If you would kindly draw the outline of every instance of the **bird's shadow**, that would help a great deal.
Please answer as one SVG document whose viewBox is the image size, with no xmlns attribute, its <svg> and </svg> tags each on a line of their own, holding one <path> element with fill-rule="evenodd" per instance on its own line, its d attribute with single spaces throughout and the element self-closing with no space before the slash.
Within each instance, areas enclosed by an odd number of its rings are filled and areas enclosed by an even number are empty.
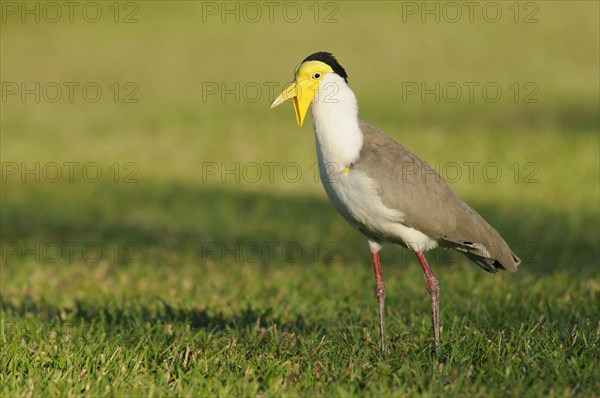
<svg viewBox="0 0 600 398">
<path fill-rule="evenodd" d="M 33 190 L 26 196 L 13 197 L 4 194 L 2 205 L 2 223 L 0 229 L 3 243 L 32 245 L 36 243 L 91 242 L 103 247 L 118 243 L 133 243 L 141 257 L 150 261 L 167 253 L 195 252 L 200 259 L 205 258 L 205 247 L 241 247 L 268 242 L 279 245 L 294 242 L 306 247 L 316 244 L 333 243 L 337 261 L 369 260 L 365 239 L 340 217 L 324 195 L 305 195 L 233 190 L 215 185 L 167 182 L 147 182 L 134 184 L 91 184 L 82 191 L 80 186 L 70 195 L 72 187 L 57 186 L 50 190 Z M 566 264 L 598 264 L 598 245 L 597 216 L 591 211 L 587 214 L 550 210 L 536 204 L 521 203 L 518 207 L 495 203 L 492 198 L 489 203 L 469 203 L 497 229 L 522 260 L 521 271 L 544 274 L 562 270 Z M 405 249 L 385 250 L 387 262 L 401 263 L 412 257 Z M 434 261 L 432 265 L 467 260 L 459 256 L 438 254 L 439 261 Z M 18 262 L 23 256 L 4 254 L 3 262 Z M 594 273 L 593 267 L 580 267 L 578 273 Z M 264 256 L 261 261 L 270 260 Z"/>
<path fill-rule="evenodd" d="M 6 299 L 0 293 L 0 308 L 5 315 L 2 324 L 2 334 L 6 337 L 12 333 L 18 333 L 22 337 L 38 341 L 48 339 L 50 334 L 63 332 L 73 338 L 88 339 L 97 339 L 97 334 L 90 332 L 90 328 L 100 328 L 104 334 L 117 339 L 120 343 L 136 345 L 145 334 L 142 330 L 147 331 L 156 328 L 163 337 L 169 334 L 164 327 L 181 328 L 192 333 L 202 330 L 218 336 L 235 336 L 262 333 L 271 326 L 276 325 L 278 333 L 292 333 L 296 335 L 326 336 L 335 333 L 350 333 L 354 327 L 322 319 L 306 320 L 301 314 L 284 319 L 273 315 L 272 308 L 256 308 L 249 304 L 235 314 L 225 315 L 210 308 L 186 308 L 172 305 L 158 297 L 150 304 L 130 306 L 114 303 L 95 303 L 79 300 L 72 306 L 58 306 L 47 302 L 43 299 L 35 299 L 27 295 L 22 300 Z M 361 331 L 363 326 L 355 328 Z"/>
</svg>

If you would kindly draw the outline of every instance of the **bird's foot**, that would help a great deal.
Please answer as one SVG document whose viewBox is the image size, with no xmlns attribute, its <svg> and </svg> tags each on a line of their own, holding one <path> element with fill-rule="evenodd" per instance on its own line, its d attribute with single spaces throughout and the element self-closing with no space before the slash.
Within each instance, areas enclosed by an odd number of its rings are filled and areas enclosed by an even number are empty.
<svg viewBox="0 0 600 398">
<path fill-rule="evenodd" d="M 434 342 L 432 348 L 432 355 L 435 357 L 439 357 L 440 355 L 440 347 L 439 342 L 435 341 Z"/>
</svg>

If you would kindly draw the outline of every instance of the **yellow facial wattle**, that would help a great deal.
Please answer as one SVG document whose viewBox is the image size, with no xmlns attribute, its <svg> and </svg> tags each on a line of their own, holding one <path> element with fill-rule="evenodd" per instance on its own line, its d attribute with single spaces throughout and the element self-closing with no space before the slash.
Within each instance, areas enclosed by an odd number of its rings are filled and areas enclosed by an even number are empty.
<svg viewBox="0 0 600 398">
<path fill-rule="evenodd" d="M 271 105 L 272 109 L 289 99 L 292 99 L 295 111 L 296 118 L 299 126 L 302 126 L 307 111 L 317 91 L 320 82 L 325 74 L 334 71 L 331 67 L 325 63 L 318 61 L 307 61 L 297 68 L 294 81 L 275 99 Z"/>
</svg>

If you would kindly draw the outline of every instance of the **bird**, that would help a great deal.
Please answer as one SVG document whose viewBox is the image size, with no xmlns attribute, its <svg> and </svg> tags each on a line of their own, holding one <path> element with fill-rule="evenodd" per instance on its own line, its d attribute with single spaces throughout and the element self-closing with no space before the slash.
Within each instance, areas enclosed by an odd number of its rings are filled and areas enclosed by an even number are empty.
<svg viewBox="0 0 600 398">
<path fill-rule="evenodd" d="M 308 56 L 294 69 L 294 79 L 271 104 L 270 110 L 290 100 L 293 104 L 297 123 L 301 128 L 309 107 L 311 108 L 320 179 L 331 202 L 346 221 L 366 237 L 371 254 L 375 280 L 375 294 L 379 308 L 380 350 L 385 353 L 386 344 L 384 331 L 385 315 L 385 288 L 379 254 L 384 244 L 397 244 L 414 252 L 422 267 L 431 301 L 432 321 L 432 352 L 437 355 L 440 349 L 439 284 L 426 259 L 425 252 L 437 247 L 457 250 L 486 271 L 494 273 L 499 270 L 516 271 L 520 260 L 497 231 L 471 207 L 462 201 L 433 167 L 371 124 L 359 118 L 357 98 L 348 84 L 348 75 L 332 53 L 321 51 Z"/>
</svg>

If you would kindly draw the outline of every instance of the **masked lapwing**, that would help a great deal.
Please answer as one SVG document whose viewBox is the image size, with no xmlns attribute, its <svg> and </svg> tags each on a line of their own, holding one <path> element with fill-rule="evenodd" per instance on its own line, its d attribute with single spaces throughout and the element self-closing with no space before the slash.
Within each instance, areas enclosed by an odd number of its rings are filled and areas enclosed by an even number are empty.
<svg viewBox="0 0 600 398">
<path fill-rule="evenodd" d="M 313 124 L 316 141 L 316 148 L 321 180 L 329 199 L 345 219 L 367 238 L 372 256 L 375 279 L 375 293 L 379 306 L 381 349 L 385 351 L 384 322 L 384 308 L 385 290 L 378 253 L 384 243 L 396 243 L 414 251 L 423 269 L 432 303 L 433 351 L 438 353 L 440 336 L 439 315 L 439 284 L 423 253 L 438 246 L 457 250 L 488 272 L 495 272 L 501 269 L 515 272 L 520 261 L 496 230 L 491 226 L 473 209 L 462 201 L 431 166 L 381 131 L 359 118 L 356 96 L 349 86 L 346 72 L 333 55 L 326 52 L 318 52 L 305 58 L 294 71 L 295 79 L 272 103 L 271 110 L 287 100 L 292 100 L 298 125 L 302 126 L 308 108 L 312 105 Z"/>
</svg>

